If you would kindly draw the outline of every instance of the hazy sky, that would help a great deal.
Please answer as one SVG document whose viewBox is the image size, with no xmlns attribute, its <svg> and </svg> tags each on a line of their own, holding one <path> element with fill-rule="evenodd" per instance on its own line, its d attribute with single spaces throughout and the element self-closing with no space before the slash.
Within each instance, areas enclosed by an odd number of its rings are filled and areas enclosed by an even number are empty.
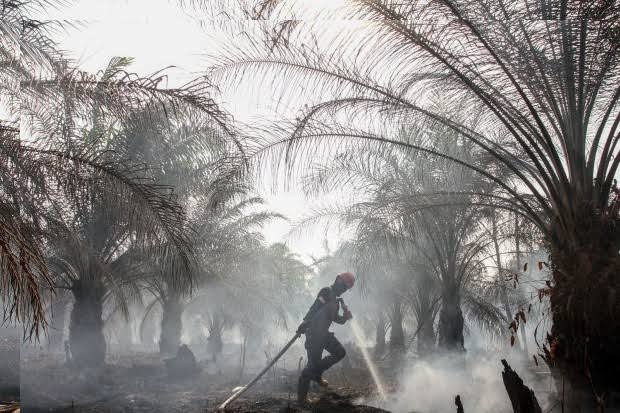
<svg viewBox="0 0 620 413">
<path fill-rule="evenodd" d="M 213 51 L 212 41 L 196 20 L 192 18 L 190 10 L 183 10 L 174 0 L 78 0 L 74 4 L 52 12 L 50 17 L 78 23 L 76 28 L 58 36 L 62 47 L 76 60 L 82 69 L 95 72 L 105 67 L 110 58 L 117 56 L 128 56 L 136 59 L 130 70 L 142 74 L 149 74 L 168 66 L 176 66 L 169 71 L 171 84 L 183 83 L 198 75 L 207 65 L 205 55 Z M 303 256 L 320 256 L 323 252 L 324 232 L 319 229 L 309 232 L 302 238 L 284 238 L 290 229 L 290 224 L 279 220 L 269 225 L 264 232 L 268 242 L 287 241 L 291 249 Z M 290 191 L 273 194 L 266 192 L 262 194 L 267 200 L 271 209 L 286 215 L 293 222 L 308 214 L 310 202 L 299 189 L 294 188 Z M 312 0 L 312 5 L 337 4 L 340 0 Z M 238 113 L 247 110 L 254 113 L 252 108 L 243 108 L 233 114 L 238 118 L 246 118 L 250 113 Z M 338 235 L 334 234 L 329 238 L 330 248 L 338 243 Z"/>
</svg>

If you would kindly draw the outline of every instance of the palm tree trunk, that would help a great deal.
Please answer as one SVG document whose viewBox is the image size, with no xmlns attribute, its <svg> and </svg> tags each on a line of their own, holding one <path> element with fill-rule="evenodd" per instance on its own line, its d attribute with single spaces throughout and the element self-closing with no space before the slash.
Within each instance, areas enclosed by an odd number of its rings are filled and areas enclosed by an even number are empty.
<svg viewBox="0 0 620 413">
<path fill-rule="evenodd" d="M 515 240 L 516 262 L 516 272 L 520 271 L 521 267 L 520 235 L 519 218 L 518 214 L 515 213 Z M 529 351 L 527 343 L 527 338 L 526 334 L 525 323 L 520 323 L 520 327 L 522 347 L 524 353 L 526 358 L 529 357 Z"/>
<path fill-rule="evenodd" d="M 375 354 L 378 356 L 382 355 L 385 350 L 386 344 L 386 321 L 384 313 L 380 311 L 376 327 L 375 342 Z"/>
<path fill-rule="evenodd" d="M 418 334 L 417 346 L 418 348 L 418 353 L 423 356 L 432 353 L 435 347 L 436 337 L 434 328 L 433 315 L 429 314 L 424 318 L 420 319 L 418 323 L 423 323 Z"/>
<path fill-rule="evenodd" d="M 63 350 L 63 344 L 64 330 L 66 322 L 66 312 L 69 301 L 69 296 L 65 294 L 54 297 L 51 306 L 51 319 L 49 336 L 48 347 L 49 345 L 48 351 L 57 351 L 59 352 Z"/>
<path fill-rule="evenodd" d="M 457 287 L 449 287 L 444 289 L 442 296 L 442 304 L 439 316 L 438 338 L 439 346 L 446 350 L 455 351 L 464 351 L 464 338 L 463 334 L 464 324 L 464 320 L 460 304 L 460 296 Z"/>
<path fill-rule="evenodd" d="M 392 313 L 390 319 L 391 326 L 390 337 L 390 347 L 393 349 L 404 350 L 405 346 L 405 341 L 403 323 L 403 318 L 401 304 L 401 298 L 397 295 L 395 295 L 392 309 Z"/>
<path fill-rule="evenodd" d="M 207 344 L 208 350 L 211 354 L 212 360 L 216 361 L 217 357 L 222 351 L 224 344 L 222 341 L 222 333 L 224 329 L 223 323 L 220 323 L 219 319 L 216 317 L 212 322 L 209 328 L 209 337 L 207 337 Z"/>
<path fill-rule="evenodd" d="M 126 351 L 131 349 L 133 345 L 133 337 L 132 326 L 130 320 L 122 320 L 121 325 L 118 329 L 118 340 L 121 350 Z"/>
<path fill-rule="evenodd" d="M 241 346 L 241 362 L 240 367 L 239 380 L 242 381 L 244 372 L 245 371 L 246 359 L 247 343 L 248 341 L 247 334 L 244 334 L 242 339 Z"/>
<path fill-rule="evenodd" d="M 72 357 L 72 361 L 76 366 L 83 367 L 97 367 L 105 364 L 106 344 L 105 337 L 103 333 L 103 328 L 104 324 L 102 319 L 103 299 L 105 293 L 105 289 L 101 283 L 93 280 L 77 280 L 72 287 L 72 292 L 75 300 L 71 311 L 69 341 L 70 349 Z"/>
<path fill-rule="evenodd" d="M 182 314 L 184 310 L 180 295 L 172 293 L 163 303 L 163 313 L 161 325 L 160 344 L 160 353 L 165 354 L 175 354 L 180 344 L 180 340 L 182 331 Z"/>
<path fill-rule="evenodd" d="M 210 336 L 211 344 L 212 361 L 216 361 L 218 355 L 222 352 L 223 344 L 221 335 L 218 331 L 216 333 Z"/>
<path fill-rule="evenodd" d="M 494 247 L 498 281 L 500 288 L 500 295 L 506 319 L 508 325 L 515 316 L 511 310 L 507 290 L 507 282 L 504 278 L 504 270 L 502 265 L 500 249 L 498 239 L 497 219 L 494 210 L 491 215 L 492 227 L 492 236 Z"/>
<path fill-rule="evenodd" d="M 562 373 L 561 379 L 571 400 L 568 412 L 577 411 L 588 404 L 597 403 L 595 400 L 613 392 L 620 392 L 620 381 L 617 376 L 620 369 L 620 316 L 620 276 L 620 263 L 617 246 L 612 237 L 600 230 L 604 237 L 597 239 L 591 235 L 597 235 L 590 224 L 589 233 L 583 234 L 585 240 L 589 235 L 589 244 L 576 248 L 551 248 L 553 283 L 547 291 L 550 297 L 553 326 L 545 350 L 553 366 Z"/>
</svg>

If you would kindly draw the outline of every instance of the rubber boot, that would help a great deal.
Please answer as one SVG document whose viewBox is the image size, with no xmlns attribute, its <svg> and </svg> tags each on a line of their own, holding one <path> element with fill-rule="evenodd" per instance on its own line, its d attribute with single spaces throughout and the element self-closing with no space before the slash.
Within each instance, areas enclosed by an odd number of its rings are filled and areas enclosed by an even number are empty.
<svg viewBox="0 0 620 413">
<path fill-rule="evenodd" d="M 298 384 L 297 395 L 298 402 L 301 404 L 305 404 L 309 403 L 307 396 L 309 390 L 310 382 L 309 378 L 302 374 L 299 378 Z"/>
</svg>

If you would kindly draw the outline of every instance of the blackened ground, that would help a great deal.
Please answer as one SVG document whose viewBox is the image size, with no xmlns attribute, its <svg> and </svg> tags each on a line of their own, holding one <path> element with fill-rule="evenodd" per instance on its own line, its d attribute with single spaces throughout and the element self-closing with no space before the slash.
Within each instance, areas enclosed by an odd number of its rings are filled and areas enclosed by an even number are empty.
<svg viewBox="0 0 620 413">
<path fill-rule="evenodd" d="M 383 413 L 388 411 L 374 407 L 362 405 L 354 403 L 355 395 L 344 393 L 326 392 L 321 394 L 308 405 L 301 406 L 294 401 L 286 398 L 281 395 L 276 396 L 272 394 L 258 395 L 252 398 L 240 401 L 230 407 L 226 411 L 231 413 L 244 412 L 271 413 L 354 413 Z"/>
<path fill-rule="evenodd" d="M 172 379 L 167 374 L 164 360 L 156 353 L 136 352 L 122 356 L 108 356 L 107 365 L 99 369 L 86 369 L 76 370 L 64 364 L 63 355 L 31 351 L 22 356 L 21 399 L 23 412 L 81 412 L 85 413 L 122 412 L 148 413 L 213 412 L 221 402 L 229 397 L 234 387 L 244 384 L 264 365 L 267 355 L 254 354 L 254 366 L 239 379 L 239 355 L 233 351 L 218 360 L 217 365 L 205 359 L 199 363 L 200 371 L 193 375 Z M 372 397 L 376 391 L 367 371 L 361 364 L 354 351 L 350 351 L 346 363 L 341 363 L 330 370 L 325 376 L 330 382 L 329 392 L 321 392 L 316 388 L 311 389 L 310 396 L 318 400 L 310 406 L 298 406 L 295 399 L 298 368 L 297 364 L 298 356 L 292 354 L 261 379 L 256 386 L 230 405 L 230 412 L 314 412 L 379 413 L 385 410 L 356 404 L 355 400 Z"/>
</svg>

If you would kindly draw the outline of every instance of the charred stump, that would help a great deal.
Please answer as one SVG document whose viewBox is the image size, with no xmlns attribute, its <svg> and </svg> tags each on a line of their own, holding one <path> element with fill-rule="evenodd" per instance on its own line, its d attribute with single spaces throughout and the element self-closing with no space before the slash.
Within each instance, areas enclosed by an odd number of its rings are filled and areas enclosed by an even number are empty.
<svg viewBox="0 0 620 413">
<path fill-rule="evenodd" d="M 502 378 L 513 408 L 513 413 L 542 413 L 541 408 L 535 396 L 533 391 L 526 386 L 516 372 L 513 371 L 506 361 L 503 358 L 501 361 L 504 367 L 504 371 L 502 373 Z"/>
<path fill-rule="evenodd" d="M 190 377 L 196 374 L 200 371 L 195 357 L 193 353 L 186 344 L 179 346 L 175 357 L 164 360 L 168 376 L 172 378 L 185 378 Z"/>
<path fill-rule="evenodd" d="M 464 413 L 464 410 L 462 402 L 460 398 L 460 394 L 455 397 L 455 404 L 457 407 L 457 413 Z"/>
</svg>

